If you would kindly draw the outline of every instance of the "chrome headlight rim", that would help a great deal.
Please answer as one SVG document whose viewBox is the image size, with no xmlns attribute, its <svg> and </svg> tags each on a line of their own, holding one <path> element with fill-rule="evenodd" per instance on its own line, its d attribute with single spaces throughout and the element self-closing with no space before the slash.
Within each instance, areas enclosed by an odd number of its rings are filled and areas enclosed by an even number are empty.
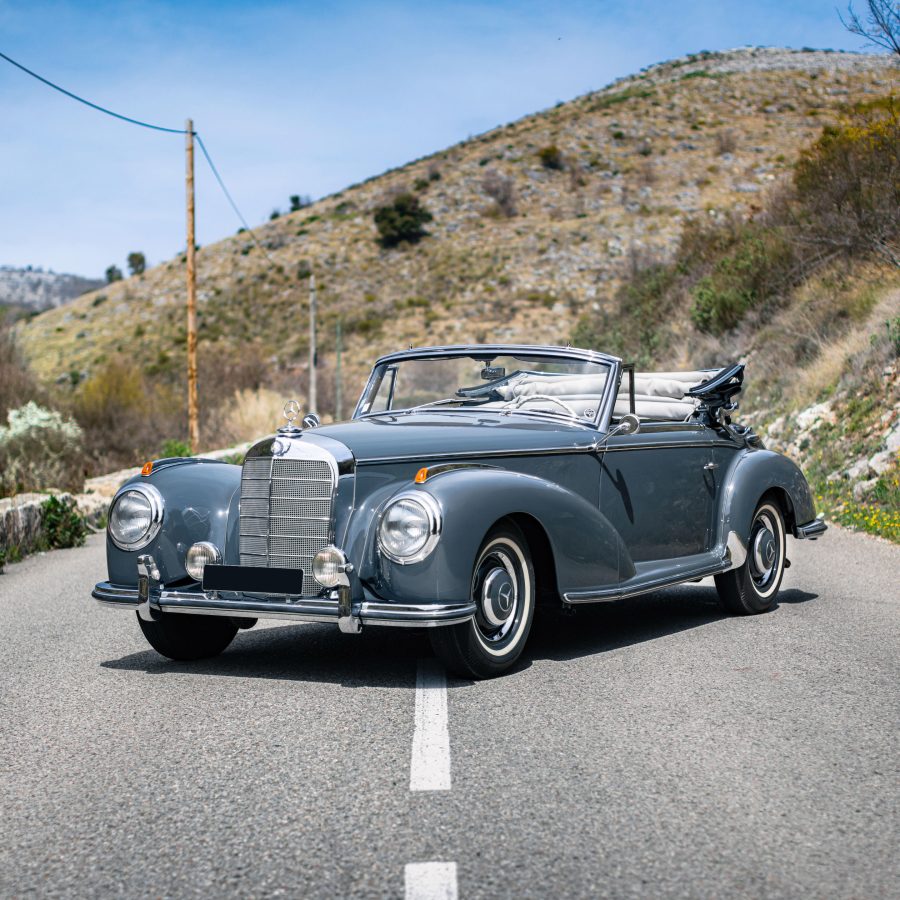
<svg viewBox="0 0 900 900">
<path fill-rule="evenodd" d="M 434 497 L 426 491 L 405 491 L 396 495 L 389 500 L 380 514 L 377 527 L 377 540 L 380 553 L 389 560 L 400 565 L 411 565 L 422 561 L 431 555 L 440 539 L 442 529 L 443 515 L 440 505 Z M 403 556 L 398 555 L 386 548 L 382 539 L 382 528 L 387 515 L 393 506 L 402 501 L 411 501 L 422 507 L 428 518 L 428 535 L 423 546 L 411 555 Z"/>
<path fill-rule="evenodd" d="M 165 505 L 162 495 L 152 484 L 143 484 L 139 483 L 124 486 L 115 495 L 109 509 L 107 525 L 107 534 L 114 545 L 118 548 L 125 551 L 134 551 L 144 548 L 156 538 L 161 528 L 164 519 Z M 113 514 L 116 507 L 122 497 L 130 493 L 137 493 L 141 495 L 148 501 L 150 509 L 150 523 L 147 529 L 139 539 L 130 542 L 122 541 L 112 531 Z"/>
</svg>

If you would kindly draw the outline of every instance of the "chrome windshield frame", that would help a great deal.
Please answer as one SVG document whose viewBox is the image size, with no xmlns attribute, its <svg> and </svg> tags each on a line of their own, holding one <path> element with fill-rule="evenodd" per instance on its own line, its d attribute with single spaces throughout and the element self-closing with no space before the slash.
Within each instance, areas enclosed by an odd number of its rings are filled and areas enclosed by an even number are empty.
<svg viewBox="0 0 900 900">
<path fill-rule="evenodd" d="M 374 364 L 353 414 L 353 419 L 382 414 L 404 415 L 408 409 L 380 410 L 369 413 L 363 412 L 366 402 L 380 386 L 379 368 L 411 360 L 493 357 L 502 356 L 518 356 L 560 358 L 606 366 L 609 372 L 601 402 L 593 421 L 579 417 L 565 418 L 561 415 L 551 417 L 557 421 L 567 421 L 593 428 L 602 433 L 607 431 L 612 414 L 621 373 L 622 361 L 617 357 L 595 351 L 565 346 L 514 344 L 485 344 L 481 345 L 455 345 L 435 347 L 415 348 L 386 355 L 377 359 Z M 517 414 L 520 410 L 490 409 L 480 409 L 481 413 L 494 412 L 500 415 Z M 480 407 L 467 407 L 453 411 L 473 411 Z M 433 410 L 435 407 L 425 407 L 422 411 Z M 541 414 L 536 410 L 530 410 L 530 414 Z"/>
</svg>

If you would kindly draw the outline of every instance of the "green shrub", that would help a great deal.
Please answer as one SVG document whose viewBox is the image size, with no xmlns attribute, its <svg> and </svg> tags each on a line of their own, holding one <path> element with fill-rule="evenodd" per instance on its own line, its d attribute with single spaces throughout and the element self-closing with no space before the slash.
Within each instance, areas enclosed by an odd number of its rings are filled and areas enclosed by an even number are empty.
<svg viewBox="0 0 900 900">
<path fill-rule="evenodd" d="M 795 169 L 793 186 L 808 240 L 825 253 L 851 255 L 876 253 L 894 265 L 900 265 L 900 109 L 893 98 L 881 98 L 856 107 L 850 117 L 839 125 L 827 126 L 818 140 L 802 154 Z"/>
<path fill-rule="evenodd" d="M 777 227 L 756 224 L 751 222 L 718 239 L 724 251 L 712 266 L 712 270 L 698 280 L 692 290 L 691 320 L 699 330 L 714 334 L 720 334 L 737 326 L 750 309 L 772 305 L 797 282 L 802 271 L 795 248 Z"/>
<path fill-rule="evenodd" d="M 592 111 L 600 111 L 635 98 L 644 99 L 651 97 L 655 94 L 654 90 L 641 89 L 632 87 L 622 91 L 602 96 L 596 99 L 591 108 Z"/>
<path fill-rule="evenodd" d="M 83 546 L 88 531 L 83 519 L 78 513 L 73 499 L 51 496 L 41 504 L 41 518 L 43 538 L 42 544 L 45 549 L 56 549 Z"/>
<path fill-rule="evenodd" d="M 83 462 L 83 433 L 78 424 L 65 418 L 57 411 L 46 409 L 30 401 L 23 406 L 8 412 L 8 426 L 0 428 L 0 494 L 5 495 L 52 488 L 80 491 L 83 486 L 84 473 Z"/>
<path fill-rule="evenodd" d="M 565 166 L 563 155 L 558 146 L 554 144 L 540 149 L 537 154 L 542 166 L 551 170 L 563 170 Z"/>
<path fill-rule="evenodd" d="M 170 438 L 163 443 L 160 453 L 160 458 L 187 457 L 192 456 L 190 445 L 182 440 Z"/>
<path fill-rule="evenodd" d="M 401 193 L 392 202 L 376 209 L 374 215 L 374 221 L 379 233 L 379 242 L 382 247 L 389 248 L 404 242 L 415 243 L 428 234 L 423 228 L 424 224 L 433 220 L 431 213 L 423 206 L 415 195 L 408 193 Z"/>
</svg>

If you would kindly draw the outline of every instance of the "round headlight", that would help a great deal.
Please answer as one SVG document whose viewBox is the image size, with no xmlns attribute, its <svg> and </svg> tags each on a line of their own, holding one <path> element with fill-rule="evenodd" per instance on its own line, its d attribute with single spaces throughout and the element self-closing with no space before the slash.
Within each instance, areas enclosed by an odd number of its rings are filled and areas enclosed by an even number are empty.
<svg viewBox="0 0 900 900">
<path fill-rule="evenodd" d="M 429 494 L 422 492 L 397 497 L 385 510 L 380 521 L 378 536 L 381 550 L 392 561 L 402 564 L 409 564 L 423 560 L 432 552 L 439 538 L 441 526 L 441 512 L 436 500 Z"/>
<path fill-rule="evenodd" d="M 343 553 L 337 547 L 329 546 L 318 552 L 314 558 L 312 564 L 313 576 L 317 582 L 327 588 L 332 588 L 343 582 L 342 577 L 346 570 L 346 560 Z"/>
<path fill-rule="evenodd" d="M 203 541 L 193 544 L 188 550 L 185 557 L 185 568 L 190 577 L 197 581 L 202 581 L 205 567 L 208 563 L 217 564 L 221 558 L 217 548 L 213 543 Z"/>
<path fill-rule="evenodd" d="M 113 542 L 121 549 L 130 551 L 140 549 L 150 543 L 158 532 L 162 522 L 164 506 L 162 496 L 156 488 L 148 484 L 138 484 L 123 490 L 114 500 L 109 513 L 108 532 Z"/>
</svg>

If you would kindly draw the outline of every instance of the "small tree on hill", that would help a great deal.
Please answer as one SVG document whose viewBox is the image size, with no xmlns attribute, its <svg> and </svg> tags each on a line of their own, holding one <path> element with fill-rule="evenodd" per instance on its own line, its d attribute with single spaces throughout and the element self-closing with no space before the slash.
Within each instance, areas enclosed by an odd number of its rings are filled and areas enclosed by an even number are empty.
<svg viewBox="0 0 900 900">
<path fill-rule="evenodd" d="M 129 254 L 127 258 L 127 264 L 130 274 L 134 276 L 143 274 L 146 268 L 146 260 L 144 254 L 136 251 Z"/>
<path fill-rule="evenodd" d="M 514 180 L 510 177 L 491 168 L 486 172 L 482 182 L 482 190 L 495 201 L 497 213 L 508 218 L 515 216 L 517 211 Z"/>
<path fill-rule="evenodd" d="M 540 149 L 538 153 L 539 160 L 544 168 L 561 171 L 565 168 L 565 161 L 562 153 L 558 146 L 554 144 Z"/>
<path fill-rule="evenodd" d="M 848 4 L 847 19 L 839 14 L 842 23 L 848 31 L 865 39 L 869 45 L 880 47 L 900 56 L 900 5 L 894 0 L 866 0 L 868 14 L 864 14 L 865 22 L 853 8 L 852 3 Z"/>
<path fill-rule="evenodd" d="M 391 203 L 378 207 L 374 214 L 374 221 L 379 233 L 379 243 L 386 248 L 392 247 L 404 242 L 415 243 L 428 234 L 421 226 L 433 220 L 432 214 L 423 206 L 415 195 L 408 193 L 400 193 Z"/>
<path fill-rule="evenodd" d="M 109 284 L 122 280 L 123 276 L 121 271 L 116 265 L 111 265 L 106 269 L 105 274 L 106 279 Z"/>
<path fill-rule="evenodd" d="M 290 203 L 290 212 L 296 212 L 310 205 L 311 203 L 311 198 L 306 195 L 291 195 L 289 199 Z"/>
</svg>

